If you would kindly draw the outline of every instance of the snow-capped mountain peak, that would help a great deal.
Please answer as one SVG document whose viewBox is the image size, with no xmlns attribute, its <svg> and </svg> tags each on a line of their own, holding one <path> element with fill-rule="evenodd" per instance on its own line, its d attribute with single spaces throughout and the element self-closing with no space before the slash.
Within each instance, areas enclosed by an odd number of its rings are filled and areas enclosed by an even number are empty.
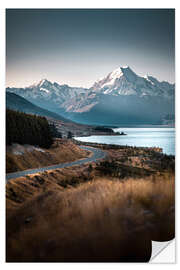
<svg viewBox="0 0 180 270">
<path fill-rule="evenodd" d="M 52 85 L 52 83 L 46 79 L 42 79 L 38 84 L 37 86 L 40 87 L 47 87 Z"/>
<path fill-rule="evenodd" d="M 168 97 L 172 95 L 173 95 L 174 84 L 171 84 L 163 82 L 159 82 L 157 79 L 152 76 L 148 75 L 142 77 L 138 75 L 128 66 L 125 67 L 119 67 L 100 80 L 95 82 L 91 89 L 96 92 L 105 94 L 116 95 L 135 95 L 140 97 L 147 96 L 164 96 Z"/>
<path fill-rule="evenodd" d="M 108 74 L 109 79 L 113 80 L 112 81 L 122 76 L 123 76 L 123 72 L 121 67 L 116 68 L 115 70 Z M 105 80 L 106 77 L 102 77 L 98 79 L 97 79 L 94 84 L 98 83 L 104 80 Z M 123 67 L 126 68 L 128 67 Z"/>
<path fill-rule="evenodd" d="M 116 69 L 112 72 L 111 72 L 109 77 L 114 80 L 122 76 L 123 76 L 123 72 L 121 67 L 119 67 Z"/>
<path fill-rule="evenodd" d="M 127 104 L 131 104 L 131 100 L 135 102 L 135 106 L 137 100 L 142 104 L 149 100 L 153 101 L 165 100 L 166 104 L 171 104 L 173 102 L 175 89 L 175 85 L 167 82 L 161 82 L 152 76 L 147 75 L 142 77 L 136 74 L 129 66 L 123 67 L 120 66 L 108 74 L 103 78 L 95 82 L 93 86 L 88 89 L 75 87 L 71 87 L 65 84 L 59 84 L 55 82 L 51 82 L 46 79 L 43 79 L 36 84 L 25 88 L 7 88 L 7 91 L 20 95 L 39 106 L 42 104 L 51 110 L 55 111 L 55 109 L 70 113 L 71 112 L 78 112 L 80 113 L 90 111 L 93 107 L 98 105 L 107 101 L 107 106 L 113 107 L 116 100 L 120 102 L 115 105 L 121 104 L 123 107 Z M 122 100 L 124 103 L 120 104 Z"/>
<path fill-rule="evenodd" d="M 42 79 L 42 80 L 27 87 L 23 88 L 7 88 L 7 91 L 13 93 L 18 94 L 27 99 L 31 102 L 39 106 L 40 105 L 45 103 L 48 109 L 48 106 L 51 106 L 51 110 L 54 106 L 56 107 L 58 103 L 58 107 L 59 106 L 71 99 L 75 98 L 81 94 L 85 94 L 88 90 L 84 88 L 72 87 L 71 87 L 66 84 L 58 84 L 57 82 L 53 82 L 49 81 L 46 79 Z"/>
<path fill-rule="evenodd" d="M 121 67 L 121 69 L 123 73 L 123 74 L 126 78 L 128 81 L 133 82 L 137 80 L 137 76 L 129 66 L 125 66 L 127 67 Z"/>
<path fill-rule="evenodd" d="M 125 66 L 123 67 L 119 67 L 114 70 L 105 77 L 100 79 L 96 81 L 92 87 L 93 88 L 96 90 L 100 88 L 102 88 L 101 89 L 105 87 L 105 88 L 113 86 L 118 83 L 118 81 L 125 79 L 131 82 L 136 80 L 137 76 L 130 68 L 129 66 Z"/>
<path fill-rule="evenodd" d="M 14 93 L 23 97 L 34 104 L 54 112 L 62 114 L 70 119 L 90 123 L 100 123 L 115 124 L 120 122 L 125 123 L 155 123 L 160 122 L 164 114 L 174 114 L 174 103 L 175 85 L 167 82 L 161 82 L 151 75 L 141 76 L 137 75 L 129 66 L 124 67 L 120 66 L 95 83 L 91 88 L 87 89 L 79 87 L 71 87 L 65 84 L 61 84 L 43 79 L 37 83 L 25 88 L 7 88 L 6 91 L 9 92 Z"/>
<path fill-rule="evenodd" d="M 30 89 L 35 88 L 45 87 L 45 88 L 49 86 L 50 85 L 52 85 L 52 83 L 46 79 L 41 79 L 40 81 L 36 82 L 33 84 L 25 88 L 32 88 Z"/>
</svg>

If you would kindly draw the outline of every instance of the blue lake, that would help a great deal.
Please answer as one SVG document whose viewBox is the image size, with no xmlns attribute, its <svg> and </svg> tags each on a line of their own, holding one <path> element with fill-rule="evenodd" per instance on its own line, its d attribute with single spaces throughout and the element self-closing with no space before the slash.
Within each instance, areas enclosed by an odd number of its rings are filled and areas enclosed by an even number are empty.
<svg viewBox="0 0 180 270">
<path fill-rule="evenodd" d="M 122 145 L 134 146 L 141 147 L 159 147 L 163 149 L 163 153 L 175 155 L 175 128 L 127 128 L 123 127 L 121 128 L 116 128 L 112 130 L 116 131 L 123 132 L 127 134 L 126 136 L 98 136 L 80 137 L 76 137 L 78 140 L 86 142 L 92 142 L 109 144 Z"/>
</svg>

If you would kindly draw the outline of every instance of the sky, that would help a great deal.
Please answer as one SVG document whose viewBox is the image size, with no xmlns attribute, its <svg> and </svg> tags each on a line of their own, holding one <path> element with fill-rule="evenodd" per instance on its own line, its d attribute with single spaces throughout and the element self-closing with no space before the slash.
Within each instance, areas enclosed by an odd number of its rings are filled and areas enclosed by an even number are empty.
<svg viewBox="0 0 180 270">
<path fill-rule="evenodd" d="M 72 86 L 87 87 L 91 87 L 98 78 L 105 76 L 113 70 L 120 66 L 129 66 L 136 73 L 141 76 L 148 74 L 153 76 L 161 81 L 165 80 L 174 83 L 175 79 L 175 58 L 174 54 L 175 38 L 175 14 L 174 9 L 43 9 L 6 9 L 6 85 L 12 87 L 21 87 L 28 86 L 45 78 L 51 81 Z"/>
</svg>

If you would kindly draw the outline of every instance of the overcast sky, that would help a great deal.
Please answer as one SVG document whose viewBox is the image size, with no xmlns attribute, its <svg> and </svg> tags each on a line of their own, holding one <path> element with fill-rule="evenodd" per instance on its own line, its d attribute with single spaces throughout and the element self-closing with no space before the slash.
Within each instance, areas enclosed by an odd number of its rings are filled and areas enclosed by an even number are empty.
<svg viewBox="0 0 180 270">
<path fill-rule="evenodd" d="M 74 86 L 90 87 L 98 78 L 106 75 L 114 69 L 120 66 L 130 66 L 133 71 L 142 76 L 146 74 L 152 75 L 161 81 L 165 80 L 170 82 L 174 82 L 174 9 L 110 9 L 105 10 L 101 9 L 87 9 L 89 10 L 77 9 L 48 9 L 44 10 L 38 9 L 8 9 L 6 13 L 6 51 L 7 55 L 6 68 L 6 82 L 7 86 L 27 86 L 44 78 L 53 82 L 55 81 L 61 84 L 67 84 Z"/>
</svg>

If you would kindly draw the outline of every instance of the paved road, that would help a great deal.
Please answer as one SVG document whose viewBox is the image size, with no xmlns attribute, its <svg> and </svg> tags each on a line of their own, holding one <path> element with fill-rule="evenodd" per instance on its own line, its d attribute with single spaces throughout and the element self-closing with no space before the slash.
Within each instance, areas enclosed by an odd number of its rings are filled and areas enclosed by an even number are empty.
<svg viewBox="0 0 180 270">
<path fill-rule="evenodd" d="M 83 159 L 68 163 L 62 163 L 55 165 L 45 167 L 34 169 L 30 169 L 28 170 L 11 173 L 6 174 L 6 182 L 11 179 L 14 179 L 23 176 L 40 172 L 43 172 L 48 170 L 52 170 L 60 168 L 70 167 L 70 166 L 83 164 L 87 162 L 92 162 L 97 160 L 98 159 L 103 159 L 106 155 L 107 154 L 103 151 L 99 149 L 90 147 L 82 146 L 80 146 L 81 149 L 88 150 L 94 153 L 93 154 L 91 157 Z"/>
</svg>

